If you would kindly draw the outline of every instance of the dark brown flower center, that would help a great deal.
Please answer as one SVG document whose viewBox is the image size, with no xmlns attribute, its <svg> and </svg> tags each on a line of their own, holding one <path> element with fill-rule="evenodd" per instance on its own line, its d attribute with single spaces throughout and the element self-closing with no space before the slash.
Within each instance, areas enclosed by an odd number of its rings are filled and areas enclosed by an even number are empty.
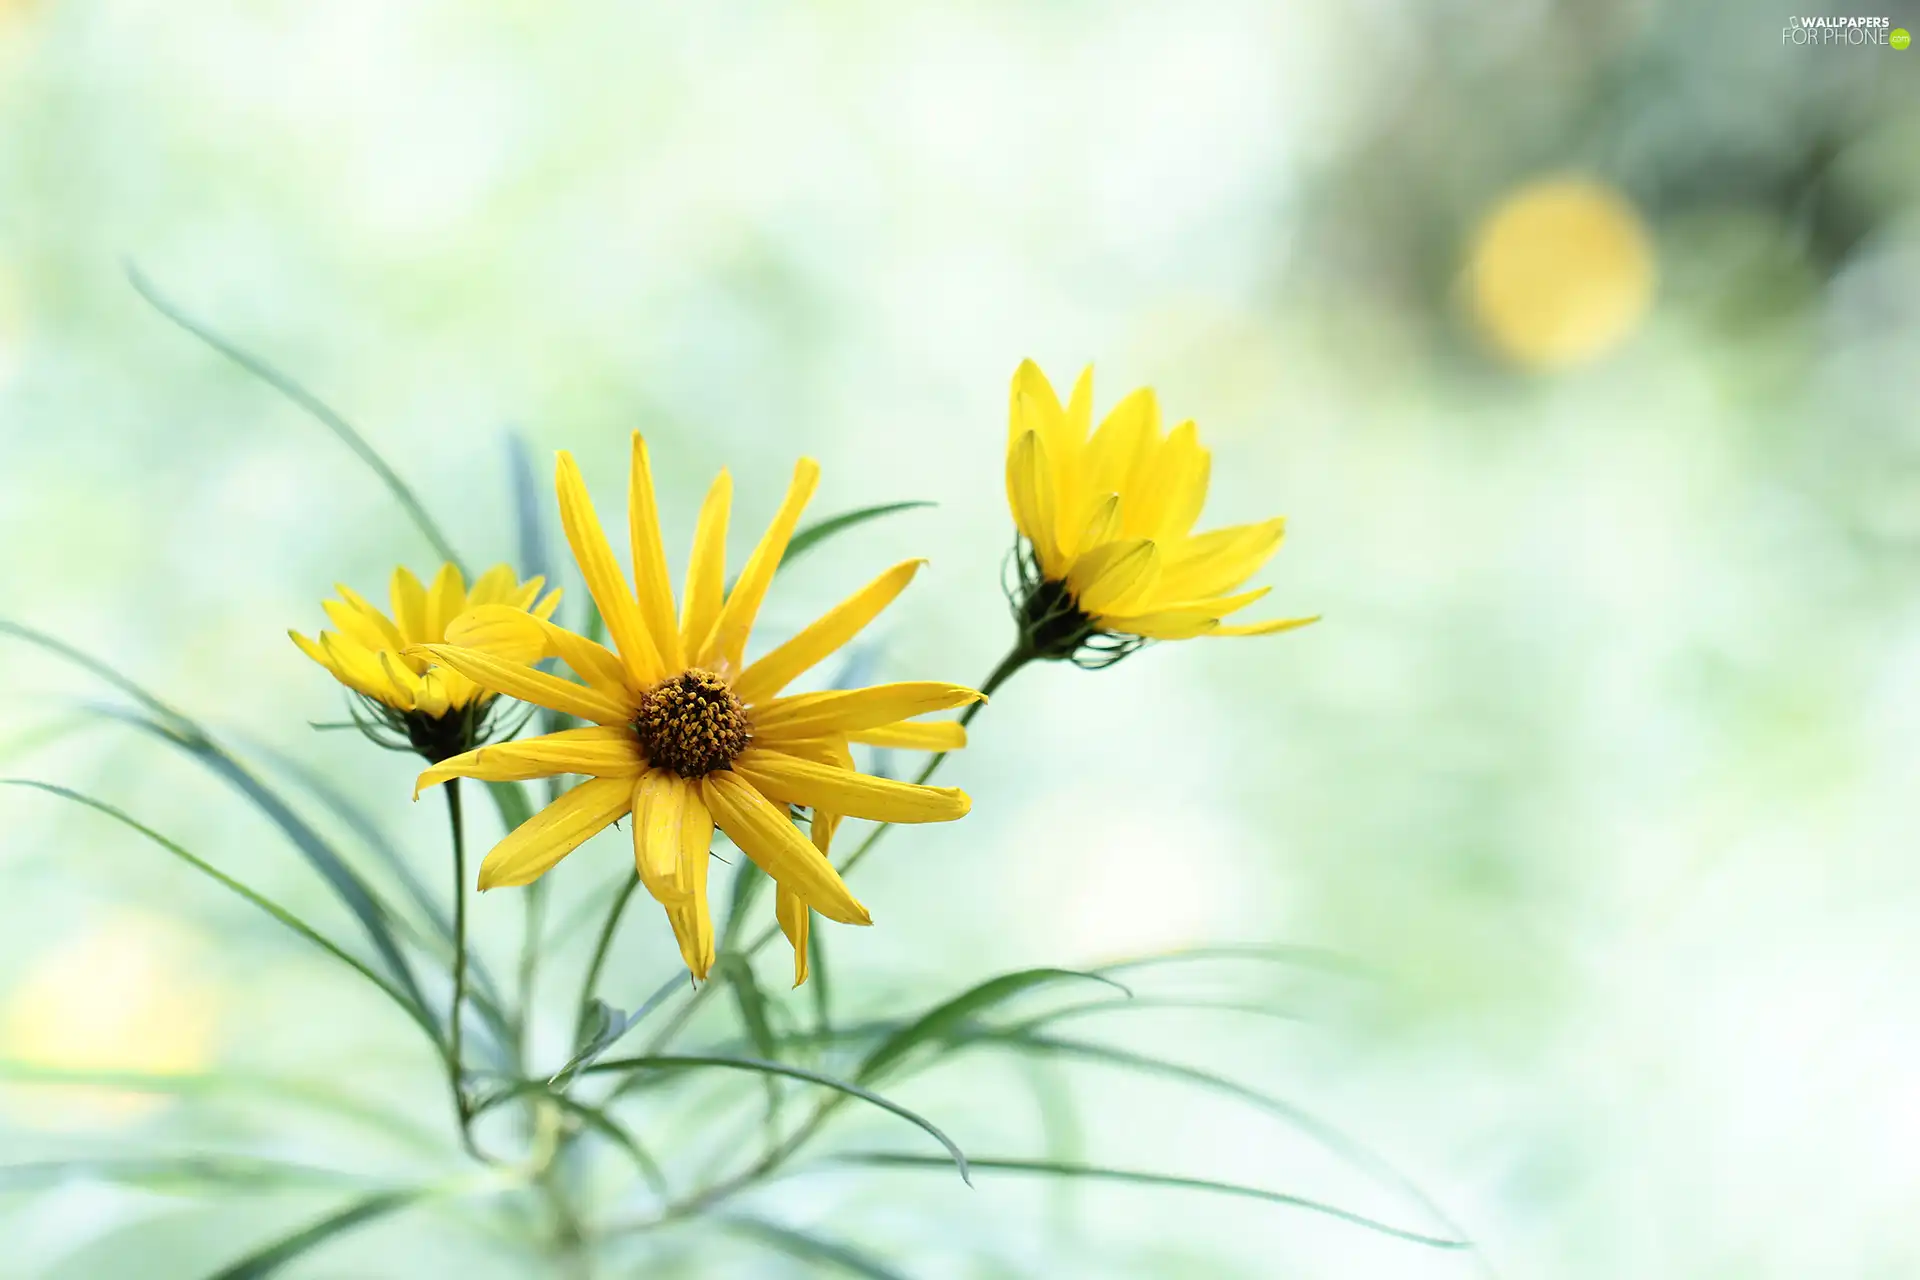
<svg viewBox="0 0 1920 1280">
<path fill-rule="evenodd" d="M 729 765 L 749 743 L 751 733 L 743 706 L 720 675 L 694 667 L 662 683 L 643 696 L 632 726 L 648 759 L 655 767 L 668 768 L 686 778 L 696 778 Z"/>
</svg>

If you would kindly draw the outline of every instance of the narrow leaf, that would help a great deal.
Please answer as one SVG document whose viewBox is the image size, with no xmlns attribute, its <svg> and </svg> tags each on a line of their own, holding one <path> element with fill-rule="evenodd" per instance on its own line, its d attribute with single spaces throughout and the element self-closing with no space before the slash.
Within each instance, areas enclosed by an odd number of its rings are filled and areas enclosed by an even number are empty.
<svg viewBox="0 0 1920 1280">
<path fill-rule="evenodd" d="M 602 1109 L 579 1101 L 563 1093 L 553 1093 L 548 1095 L 557 1106 L 579 1118 L 586 1125 L 610 1140 L 630 1158 L 653 1193 L 664 1201 L 670 1197 L 670 1188 L 664 1172 L 658 1163 L 632 1133 Z"/>
<path fill-rule="evenodd" d="M 275 1274 L 284 1266 L 335 1237 L 371 1221 L 408 1207 L 426 1194 L 418 1190 L 394 1190 L 369 1195 L 293 1234 L 248 1256 L 216 1273 L 212 1280 L 257 1280 Z"/>
<path fill-rule="evenodd" d="M 921 500 L 897 502 L 864 507 L 821 519 L 803 526 L 797 530 L 789 542 L 781 563 L 782 567 L 789 564 L 834 536 L 876 519 L 907 510 L 934 507 L 936 503 Z"/>
<path fill-rule="evenodd" d="M 534 811 L 521 784 L 515 782 L 488 781 L 486 786 L 505 830 L 511 832 L 531 819 Z"/>
<path fill-rule="evenodd" d="M 934 1008 L 896 1032 L 870 1052 L 853 1074 L 861 1082 L 874 1080 L 919 1045 L 945 1039 L 971 1019 L 1005 1001 L 1029 991 L 1064 981 L 1088 981 L 1107 984 L 1130 996 L 1130 990 L 1102 974 L 1054 968 L 1038 968 L 1007 973 L 983 982 Z"/>
<path fill-rule="evenodd" d="M 1060 1161 L 992 1158 L 973 1160 L 976 1169 L 1122 1183 L 1159 1188 L 1195 1190 L 1244 1197 L 1318 1213 L 1409 1242 L 1441 1249 L 1456 1250 L 1473 1248 L 1471 1241 L 1432 1236 L 1396 1227 L 1338 1207 L 1304 1197 L 1239 1184 Z M 853 1152 L 834 1157 L 842 1162 L 890 1168 L 921 1168 L 944 1167 L 944 1162 L 932 1158 L 881 1152 Z"/>
<path fill-rule="evenodd" d="M 683 974 L 675 974 L 662 983 L 631 1015 L 615 1016 L 601 1034 L 584 1038 L 574 1056 L 546 1082 L 555 1089 L 562 1088 L 585 1066 L 595 1061 L 635 1026 L 651 1014 L 675 993 L 685 988 L 687 984 Z M 596 999 L 591 1003 L 618 1015 L 619 1011 Z"/>
<path fill-rule="evenodd" d="M 395 937 L 389 921 L 389 910 L 371 888 L 287 802 L 189 721 L 186 732 L 159 721 L 134 715 L 106 712 L 114 718 L 149 733 L 187 753 L 239 791 L 281 832 L 324 880 L 363 927 L 388 972 L 432 1024 L 433 1019 L 425 999 Z"/>
<path fill-rule="evenodd" d="M 298 1188 L 329 1189 L 365 1187 L 365 1181 L 352 1175 L 315 1167 L 259 1159 L 245 1155 L 198 1155 L 83 1158 L 0 1165 L 0 1191 L 39 1190 L 80 1181 L 106 1182 L 164 1191 L 196 1191 L 211 1187 L 266 1191 Z"/>
<path fill-rule="evenodd" d="M 809 978 L 812 989 L 814 1011 L 813 1032 L 816 1036 L 825 1036 L 831 1032 L 831 991 L 830 974 L 825 953 L 826 930 L 816 928 L 809 931 Z"/>
<path fill-rule="evenodd" d="M 838 1241 L 763 1219 L 741 1214 L 726 1214 L 717 1219 L 722 1226 L 738 1234 L 750 1237 L 800 1261 L 822 1265 L 872 1280 L 906 1280 L 904 1274 L 889 1267 L 870 1256 Z"/>
<path fill-rule="evenodd" d="M 289 376 L 195 320 L 163 297 L 137 268 L 128 263 L 126 273 L 134 289 L 165 318 L 202 341 L 267 384 L 322 423 L 377 475 L 442 560 L 453 563 L 469 581 L 472 576 L 409 486 L 341 415 Z"/>
<path fill-rule="evenodd" d="M 967 1157 L 944 1132 L 916 1112 L 851 1082 L 794 1064 L 723 1055 L 657 1054 L 599 1062 L 585 1069 L 590 1072 L 626 1072 L 683 1070 L 709 1067 L 742 1070 L 787 1077 L 819 1085 L 878 1107 L 912 1123 L 937 1140 L 949 1153 L 963 1180 L 971 1182 Z"/>
<path fill-rule="evenodd" d="M 757 893 L 767 878 L 752 860 L 744 857 L 737 859 L 725 915 L 720 934 L 720 951 L 729 951 L 746 919 L 746 913 Z"/>
<path fill-rule="evenodd" d="M 1293 1126 L 1377 1182 L 1406 1196 L 1451 1232 L 1464 1234 L 1447 1213 L 1416 1183 L 1384 1157 L 1344 1131 L 1298 1105 L 1200 1068 L 1102 1044 L 1034 1035 L 1022 1029 L 986 1031 L 957 1038 L 962 1043 L 971 1040 L 1001 1043 L 1023 1051 L 1076 1058 L 1198 1086 L 1263 1111 Z"/>
<path fill-rule="evenodd" d="M 117 808 L 79 792 L 57 785 L 29 779 L 0 779 L 0 785 L 27 787 L 70 800 L 113 818 L 166 849 L 185 862 L 260 908 L 305 939 L 355 970 L 390 997 L 437 1041 L 438 1033 L 425 1009 L 364 963 L 315 930 L 298 917 Z"/>
</svg>

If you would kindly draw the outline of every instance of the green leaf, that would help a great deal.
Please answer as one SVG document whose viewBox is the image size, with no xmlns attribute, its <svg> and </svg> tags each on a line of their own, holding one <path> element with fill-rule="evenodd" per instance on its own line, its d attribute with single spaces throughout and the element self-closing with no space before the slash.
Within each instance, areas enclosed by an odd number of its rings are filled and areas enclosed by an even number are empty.
<svg viewBox="0 0 1920 1280">
<path fill-rule="evenodd" d="M 1471 1241 L 1432 1236 L 1396 1227 L 1320 1201 L 1240 1184 L 1059 1161 L 997 1158 L 981 1158 L 972 1162 L 977 1169 L 1122 1183 L 1159 1188 L 1195 1190 L 1244 1197 L 1327 1215 L 1404 1241 L 1447 1250 L 1472 1249 Z M 944 1167 L 944 1162 L 927 1157 L 881 1152 L 842 1153 L 835 1158 L 845 1163 L 894 1168 Z"/>
<path fill-rule="evenodd" d="M 166 1192 L 192 1192 L 214 1187 L 256 1191 L 365 1188 L 365 1179 L 321 1168 L 260 1159 L 242 1155 L 195 1155 L 85 1158 L 0 1165 L 0 1191 L 40 1190 L 76 1181 L 108 1182 Z"/>
<path fill-rule="evenodd" d="M 435 1020 L 394 935 L 389 921 L 390 911 L 370 887 L 323 838 L 276 793 L 194 725 L 182 731 L 159 720 L 109 710 L 102 712 L 183 750 L 238 790 L 275 826 L 318 873 L 361 924 L 387 970 L 432 1026 Z"/>
<path fill-rule="evenodd" d="M 946 1039 L 972 1018 L 1003 1002 L 1034 989 L 1069 980 L 1100 982 L 1131 995 L 1127 988 L 1102 974 L 1054 968 L 1037 968 L 1005 974 L 983 982 L 942 1003 L 888 1037 L 865 1057 L 854 1073 L 854 1079 L 865 1082 L 875 1079 L 921 1044 Z"/>
<path fill-rule="evenodd" d="M 546 1095 L 560 1108 L 576 1116 L 586 1125 L 610 1140 L 632 1160 L 651 1191 L 664 1202 L 670 1197 L 670 1188 L 664 1172 L 657 1162 L 633 1134 L 603 1110 L 557 1092 Z"/>
<path fill-rule="evenodd" d="M 903 511 L 936 506 L 932 501 L 902 501 L 859 508 L 807 524 L 798 529 L 789 542 L 779 567 L 784 567 L 834 536 L 873 520 Z"/>
<path fill-rule="evenodd" d="M 551 498 L 551 488 L 543 486 L 535 471 L 531 452 L 524 434 L 514 428 L 505 432 L 508 476 L 515 516 L 515 541 L 520 575 L 524 578 L 537 575 L 547 579 L 549 589 L 555 585 L 549 556 L 550 538 L 544 511 Z"/>
<path fill-rule="evenodd" d="M 523 787 L 519 783 L 500 781 L 488 781 L 486 786 L 505 830 L 511 832 L 531 819 L 534 812 Z"/>
<path fill-rule="evenodd" d="M 253 1253 L 216 1273 L 212 1280 L 260 1280 L 277 1272 L 287 1264 L 339 1235 L 411 1205 L 425 1196 L 421 1190 L 392 1190 L 369 1195 L 277 1242 Z"/>
<path fill-rule="evenodd" d="M 1300 1106 L 1203 1069 L 1102 1044 L 1034 1035 L 1022 1029 L 984 1031 L 958 1038 L 960 1043 L 975 1041 L 998 1043 L 1024 1051 L 1072 1057 L 1197 1086 L 1254 1107 L 1295 1127 L 1375 1181 L 1408 1197 L 1450 1232 L 1464 1234 L 1446 1212 L 1407 1175 L 1357 1139 Z"/>
<path fill-rule="evenodd" d="M 344 824 L 393 873 L 403 889 L 429 923 L 442 948 L 437 952 L 442 960 L 451 962 L 454 944 L 452 921 L 437 899 L 414 874 L 406 860 L 369 812 L 309 766 L 265 744 L 248 742 L 254 753 L 285 773 Z M 500 990 L 482 958 L 470 948 L 468 963 L 476 989 L 469 992 L 469 999 L 492 1033 L 491 1047 L 504 1066 L 504 1049 L 513 1039 Z"/>
<path fill-rule="evenodd" d="M 768 1002 L 748 961 L 736 952 L 721 956 L 717 966 L 733 991 L 737 1008 L 743 1025 L 758 1055 L 769 1060 L 778 1059 L 777 1041 L 768 1017 Z"/>
<path fill-rule="evenodd" d="M 0 779 L 0 785 L 27 787 L 70 800 L 111 817 L 148 838 L 185 862 L 260 908 L 305 939 L 355 970 L 389 996 L 438 1043 L 438 1032 L 425 1008 L 367 965 L 319 933 L 298 917 L 117 808 L 79 792 L 58 785 L 27 779 Z"/>
<path fill-rule="evenodd" d="M 461 560 L 408 485 L 341 415 L 301 385 L 257 356 L 227 340 L 165 299 L 131 262 L 126 267 L 129 280 L 136 291 L 165 318 L 202 341 L 286 397 L 323 424 L 373 470 L 442 559 L 454 564 L 470 582 L 471 577 Z"/>
<path fill-rule="evenodd" d="M 819 1264 L 872 1280 L 907 1280 L 904 1275 L 868 1255 L 840 1242 L 760 1218 L 734 1213 L 719 1216 L 718 1221 L 724 1228 L 762 1242 L 800 1261 Z"/>
<path fill-rule="evenodd" d="M 202 1100 L 241 1097 L 306 1108 L 339 1121 L 349 1122 L 435 1157 L 445 1154 L 445 1136 L 437 1129 L 420 1125 L 408 1116 L 366 1102 L 322 1083 L 284 1079 L 225 1070 L 215 1073 L 177 1073 L 82 1069 L 0 1059 L 0 1080 L 30 1084 L 75 1085 Z"/>
<path fill-rule="evenodd" d="M 1096 972 L 1110 974 L 1169 964 L 1225 960 L 1248 960 L 1297 965 L 1353 977 L 1369 977 L 1373 974 L 1357 960 L 1327 949 L 1301 945 L 1217 944 L 1178 948 L 1124 958 L 1097 966 Z"/>
<path fill-rule="evenodd" d="M 746 919 L 746 913 L 758 891 L 767 878 L 750 858 L 741 857 L 736 860 L 736 865 L 730 888 L 729 900 L 721 930 L 719 948 L 723 953 L 730 951 Z"/>
<path fill-rule="evenodd" d="M 584 1069 L 589 1072 L 622 1072 L 686 1070 L 707 1067 L 750 1071 L 786 1077 L 819 1085 L 885 1110 L 913 1124 L 936 1139 L 949 1153 L 962 1178 L 970 1184 L 969 1163 L 961 1149 L 941 1130 L 916 1112 L 851 1082 L 793 1064 L 724 1055 L 657 1054 L 599 1062 Z"/>
<path fill-rule="evenodd" d="M 152 719 L 113 710 L 100 713 L 150 732 L 192 756 L 234 786 L 271 820 L 320 874 L 362 924 L 391 975 L 430 1024 L 433 1017 L 388 925 L 389 910 L 335 851 L 275 793 L 218 745 L 202 726 L 106 664 L 38 630 L 0 618 L 0 633 L 22 639 L 94 674 L 135 699 L 152 714 Z"/>
<path fill-rule="evenodd" d="M 604 1028 L 594 1034 L 583 1034 L 577 1043 L 576 1054 L 545 1083 L 556 1089 L 565 1087 L 583 1066 L 590 1064 L 673 995 L 687 986 L 684 974 L 676 973 L 664 982 L 629 1016 L 595 998 L 590 1003 L 588 1019 L 597 1019 L 591 1005 L 607 1011 L 609 1019 Z"/>
<path fill-rule="evenodd" d="M 813 1033 L 817 1036 L 825 1036 L 831 1032 L 831 986 L 825 952 L 825 930 L 814 928 L 809 931 L 809 978 L 814 1006 Z"/>
</svg>

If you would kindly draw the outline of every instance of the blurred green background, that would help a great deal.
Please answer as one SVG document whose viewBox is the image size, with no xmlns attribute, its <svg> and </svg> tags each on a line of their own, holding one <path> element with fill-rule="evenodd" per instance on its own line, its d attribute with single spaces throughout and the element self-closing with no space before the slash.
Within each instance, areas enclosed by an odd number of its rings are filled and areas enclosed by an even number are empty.
<svg viewBox="0 0 1920 1280">
<path fill-rule="evenodd" d="M 676 566 L 712 472 L 736 473 L 735 564 L 807 452 L 826 470 L 815 514 L 901 498 L 939 503 L 854 532 L 777 582 L 765 634 L 796 628 L 899 557 L 933 560 L 867 648 L 876 678 L 982 679 L 1012 638 L 996 578 L 1012 533 L 1001 484 L 1007 378 L 1030 355 L 1063 384 L 1093 359 L 1099 412 L 1145 383 L 1214 450 L 1208 525 L 1290 516 L 1260 617 L 1324 611 L 1324 623 L 1284 637 L 1157 646 L 1103 674 L 1030 669 L 998 696 L 945 776 L 976 798 L 966 822 L 900 833 L 858 876 L 877 928 L 830 930 L 841 1001 L 894 1012 L 999 970 L 1209 941 L 1316 943 L 1356 958 L 1368 978 L 1253 966 L 1190 976 L 1300 1014 L 1296 1022 L 1143 1011 L 1076 1030 L 1210 1067 L 1310 1108 L 1388 1156 L 1484 1245 L 1484 1259 L 1443 1254 L 1286 1209 L 1172 1192 L 843 1171 L 776 1185 L 765 1213 L 861 1242 L 915 1276 L 1444 1277 L 1875 1277 L 1919 1273 L 1920 1120 L 1914 722 L 1920 715 L 1920 429 L 1908 368 L 1920 331 L 1919 51 L 1784 42 L 1785 10 L 1705 3 L 1010 4 L 247 3 L 219 8 L 0 0 L 0 610 L 109 660 L 240 743 L 268 743 L 368 798 L 432 884 L 445 865 L 440 810 L 408 804 L 410 762 L 306 724 L 340 717 L 337 689 L 283 637 L 313 627 L 336 580 L 373 595 L 398 561 L 429 572 L 432 554 L 368 472 L 308 417 L 156 315 L 127 285 L 122 262 L 337 405 L 394 464 L 476 565 L 514 555 L 508 431 L 524 433 L 550 510 L 550 451 L 572 448 L 608 514 L 620 511 L 627 431 L 649 434 Z M 425 1141 L 253 1090 L 180 1098 L 3 1087 L 0 1163 L 104 1152 L 222 1150 L 393 1175 L 459 1167 L 432 1054 L 352 979 L 126 830 L 35 793 L 0 792 L 0 1059 L 302 1082 L 416 1119 Z M 1276 1187 L 1426 1229 L 1420 1207 L 1282 1124 L 1179 1087 L 1076 1066 L 1040 1083 L 982 1056 L 902 1091 L 977 1154 L 1042 1150 L 1036 1098 L 1070 1092 L 1090 1159 Z M 345 935 L 338 907 L 253 809 L 161 745 L 82 714 L 105 689 L 11 642 L 0 667 L 0 770 L 91 790 Z M 85 1182 L 0 1196 L 0 1276 L 199 1276 L 337 1201 L 325 1195 L 170 1196 Z M 288 1272 L 305 1277 L 543 1274 L 453 1211 L 425 1210 L 372 1225 Z M 789 1275 L 798 1265 L 694 1226 L 609 1274 Z M 605 991 L 630 1008 L 679 962 L 651 906 L 630 916 Z M 557 913 L 616 884 L 628 852 L 609 834 L 553 873 Z M 520 905 L 505 891 L 474 907 L 488 960 L 509 969 Z M 560 1062 L 582 942 L 555 960 L 544 1056 Z M 785 953 L 774 948 L 761 974 L 784 1001 Z M 906 1149 L 884 1116 L 849 1128 Z M 697 1117 L 650 1120 L 663 1144 Z"/>
</svg>

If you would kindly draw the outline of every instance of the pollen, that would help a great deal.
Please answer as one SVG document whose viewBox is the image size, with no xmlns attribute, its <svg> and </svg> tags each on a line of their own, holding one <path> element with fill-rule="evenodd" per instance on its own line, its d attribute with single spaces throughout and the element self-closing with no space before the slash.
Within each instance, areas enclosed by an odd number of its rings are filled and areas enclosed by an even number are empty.
<svg viewBox="0 0 1920 1280">
<path fill-rule="evenodd" d="M 750 730 L 743 705 L 720 675 L 694 667 L 658 685 L 644 696 L 632 725 L 647 758 L 654 766 L 668 768 L 686 778 L 698 778 L 729 765 L 750 742 Z"/>
</svg>

